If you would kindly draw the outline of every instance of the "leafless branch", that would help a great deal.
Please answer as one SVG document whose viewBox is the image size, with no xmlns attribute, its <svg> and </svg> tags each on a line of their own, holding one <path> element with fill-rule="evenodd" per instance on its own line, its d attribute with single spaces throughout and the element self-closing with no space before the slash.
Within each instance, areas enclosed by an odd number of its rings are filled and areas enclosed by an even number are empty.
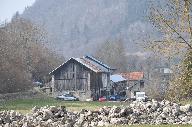
<svg viewBox="0 0 192 127">
<path fill-rule="evenodd" d="M 180 38 L 187 44 L 190 49 L 192 49 L 192 46 L 178 33 L 180 32 L 178 32 L 172 27 L 168 24 L 164 18 L 163 14 L 160 13 L 159 10 L 152 8 L 155 10 L 156 10 L 159 15 L 164 23 L 178 35 L 179 37 Z"/>
</svg>

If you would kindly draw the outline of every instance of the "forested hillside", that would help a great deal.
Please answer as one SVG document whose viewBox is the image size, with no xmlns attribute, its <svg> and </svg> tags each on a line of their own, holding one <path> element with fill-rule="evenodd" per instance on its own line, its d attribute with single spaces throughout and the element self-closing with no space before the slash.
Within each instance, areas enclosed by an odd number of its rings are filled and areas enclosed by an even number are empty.
<svg viewBox="0 0 192 127">
<path fill-rule="evenodd" d="M 125 44 L 127 53 L 134 53 L 142 50 L 135 43 L 139 43 L 143 40 L 139 39 L 147 34 L 145 33 L 154 32 L 151 29 L 151 25 L 148 24 L 147 15 L 147 9 L 149 4 L 149 0 L 36 0 L 33 6 L 26 9 L 22 15 L 23 18 L 29 19 L 33 22 L 46 28 L 50 36 L 51 47 L 57 50 L 57 52 L 69 57 L 70 56 L 78 56 L 83 55 L 88 53 L 93 54 L 98 46 L 107 41 L 112 41 L 121 39 Z"/>
</svg>

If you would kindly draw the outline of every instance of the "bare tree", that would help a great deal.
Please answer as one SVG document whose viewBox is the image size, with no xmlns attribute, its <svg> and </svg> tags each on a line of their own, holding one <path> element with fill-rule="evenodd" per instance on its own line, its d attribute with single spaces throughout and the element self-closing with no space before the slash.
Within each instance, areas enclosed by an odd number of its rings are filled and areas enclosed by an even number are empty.
<svg viewBox="0 0 192 127">
<path fill-rule="evenodd" d="M 169 0 L 161 4 L 157 2 L 156 1 L 152 2 L 150 17 L 150 19 L 154 25 L 159 31 L 161 35 L 161 37 L 158 41 L 157 39 L 148 41 L 148 45 L 153 51 L 158 53 L 171 59 L 176 57 L 180 57 L 181 61 L 176 67 L 175 76 L 175 80 L 173 81 L 169 91 L 171 91 L 170 97 L 173 98 L 179 99 L 182 97 L 191 96 L 191 89 L 192 79 L 186 77 L 191 77 L 192 68 L 189 66 L 191 65 L 189 61 L 191 57 L 190 55 L 192 51 L 192 33 L 191 18 L 192 4 L 190 0 Z M 189 79 L 190 80 L 185 80 L 185 79 Z M 188 60 L 188 62 L 185 61 Z M 174 96 L 177 95 L 179 96 Z"/>
<path fill-rule="evenodd" d="M 31 87 L 30 83 L 34 80 L 39 80 L 43 81 L 45 77 L 53 67 L 59 64 L 60 63 L 54 53 L 47 49 L 44 45 L 46 42 L 46 36 L 44 32 L 41 28 L 26 20 L 18 17 L 19 16 L 15 16 L 10 23 L 5 24 L 4 26 L 0 28 L 0 60 L 1 58 L 0 65 L 0 93 L 13 92 L 25 90 Z"/>
<path fill-rule="evenodd" d="M 99 46 L 96 52 L 96 55 L 95 56 L 103 61 L 107 64 L 121 72 L 127 70 L 127 59 L 124 45 L 122 41 L 121 40 L 110 42 L 108 41 Z"/>
</svg>

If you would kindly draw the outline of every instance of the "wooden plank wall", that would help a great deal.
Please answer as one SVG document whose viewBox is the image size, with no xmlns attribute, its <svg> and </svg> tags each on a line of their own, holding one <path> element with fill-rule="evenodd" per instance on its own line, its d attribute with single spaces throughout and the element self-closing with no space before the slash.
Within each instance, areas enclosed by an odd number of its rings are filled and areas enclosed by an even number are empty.
<svg viewBox="0 0 192 127">
<path fill-rule="evenodd" d="M 71 91 L 80 90 L 85 91 L 90 90 L 90 72 L 92 72 L 92 71 L 87 69 L 87 68 L 80 64 L 76 62 L 72 61 L 58 71 L 55 75 L 55 86 L 56 90 L 61 92 L 62 91 Z"/>
</svg>

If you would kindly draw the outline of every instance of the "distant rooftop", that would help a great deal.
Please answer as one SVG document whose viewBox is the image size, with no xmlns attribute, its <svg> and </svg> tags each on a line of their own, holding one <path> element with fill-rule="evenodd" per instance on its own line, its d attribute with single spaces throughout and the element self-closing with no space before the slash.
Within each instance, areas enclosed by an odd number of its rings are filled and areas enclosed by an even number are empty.
<svg viewBox="0 0 192 127">
<path fill-rule="evenodd" d="M 118 73 L 123 76 L 122 77 L 128 80 L 140 80 L 144 78 L 144 72 L 132 72 L 128 73 L 130 72 L 127 72 L 123 73 Z"/>
</svg>

